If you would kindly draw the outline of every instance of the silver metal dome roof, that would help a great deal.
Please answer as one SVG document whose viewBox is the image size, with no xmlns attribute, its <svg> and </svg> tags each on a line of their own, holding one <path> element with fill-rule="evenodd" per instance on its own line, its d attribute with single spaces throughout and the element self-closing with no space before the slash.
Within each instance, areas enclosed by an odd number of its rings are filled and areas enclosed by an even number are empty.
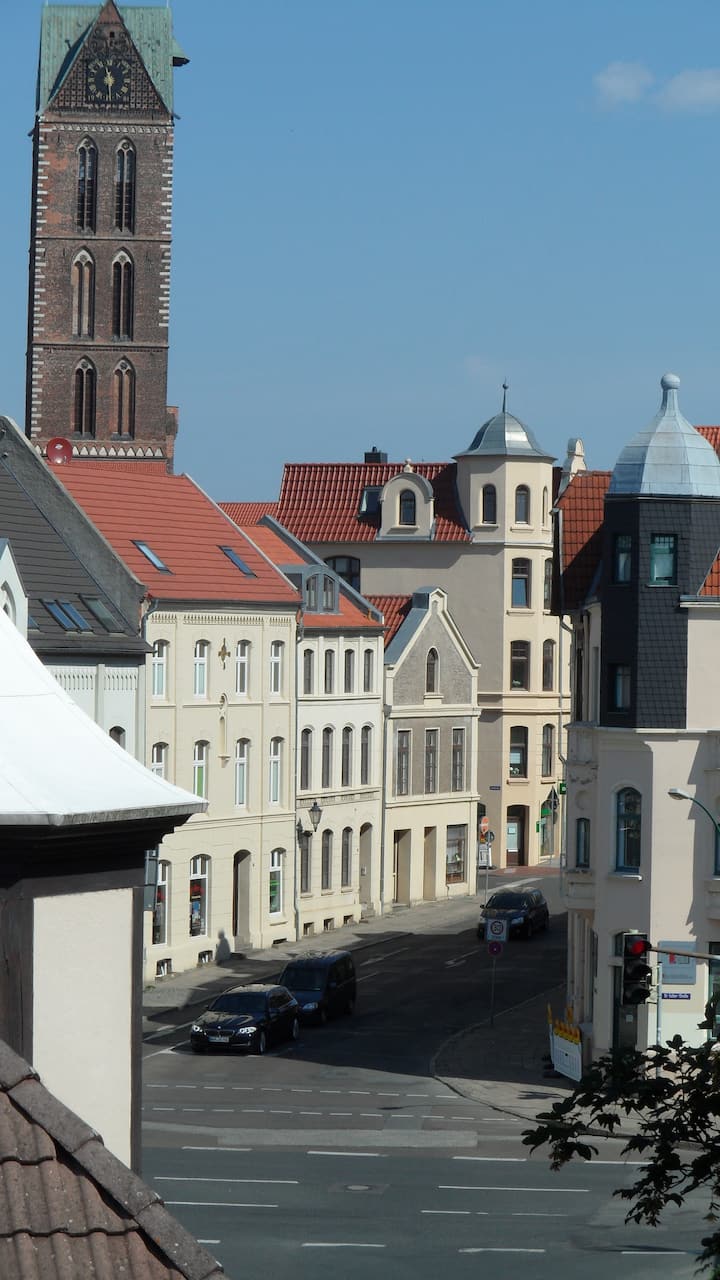
<svg viewBox="0 0 720 1280">
<path fill-rule="evenodd" d="M 661 408 L 648 427 L 636 435 L 622 450 L 615 466 L 608 491 L 608 495 L 639 495 L 691 497 L 720 497 L 720 460 L 711 445 L 685 418 L 679 410 L 677 390 L 681 382 L 675 374 L 667 373 L 661 379 L 663 394 Z"/>
<path fill-rule="evenodd" d="M 503 383 L 503 403 L 502 410 L 487 421 L 479 428 L 470 446 L 456 457 L 464 457 L 473 455 L 532 456 L 551 459 L 551 455 L 541 448 L 530 429 L 507 410 L 506 403 L 508 384 Z"/>
</svg>

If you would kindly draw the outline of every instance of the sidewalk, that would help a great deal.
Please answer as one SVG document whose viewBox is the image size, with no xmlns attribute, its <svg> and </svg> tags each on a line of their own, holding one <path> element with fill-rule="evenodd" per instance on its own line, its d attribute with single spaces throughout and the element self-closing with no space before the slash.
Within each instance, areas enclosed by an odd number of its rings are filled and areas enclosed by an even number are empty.
<svg viewBox="0 0 720 1280">
<path fill-rule="evenodd" d="M 432 1063 L 433 1074 L 461 1095 L 529 1122 L 569 1091 L 572 1082 L 556 1078 L 548 1079 L 544 1073 L 548 1051 L 547 1006 L 549 1001 L 557 1011 L 564 1006 L 564 988 L 560 985 L 495 1016 L 494 1028 L 487 1019 L 456 1034 L 439 1049 Z M 382 942 L 398 940 L 408 934 L 461 931 L 474 924 L 482 899 L 482 894 L 388 910 L 384 916 L 266 950 L 234 956 L 220 966 L 214 964 L 159 980 L 143 992 L 143 1032 L 157 1031 L 164 1014 L 209 1001 L 223 989 L 248 980 L 250 966 L 255 980 L 273 981 L 289 958 L 311 951 L 346 949 L 354 952 Z M 514 882 L 544 873 L 546 868 L 531 867 L 511 874 Z"/>
</svg>

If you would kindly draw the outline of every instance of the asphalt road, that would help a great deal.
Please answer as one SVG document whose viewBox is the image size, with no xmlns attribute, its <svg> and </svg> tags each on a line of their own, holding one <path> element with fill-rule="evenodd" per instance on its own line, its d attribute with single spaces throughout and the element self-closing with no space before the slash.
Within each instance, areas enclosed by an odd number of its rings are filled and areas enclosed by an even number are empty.
<svg viewBox="0 0 720 1280">
<path fill-rule="evenodd" d="M 624 1225 L 624 1207 L 611 1193 L 632 1175 L 619 1164 L 619 1143 L 604 1142 L 601 1163 L 570 1167 L 554 1175 L 541 1155 L 529 1156 L 520 1139 L 523 1123 L 460 1097 L 430 1075 L 431 1059 L 447 1037 L 489 1013 L 491 967 L 486 947 L 475 939 L 476 907 L 468 902 L 467 929 L 390 937 L 356 952 L 359 982 L 357 1012 L 320 1028 L 306 1028 L 299 1043 L 278 1048 L 264 1058 L 190 1054 L 186 1029 L 195 1009 L 169 1016 L 144 1047 L 144 1174 L 183 1223 L 216 1254 L 232 1278 L 356 1277 L 435 1277 L 450 1265 L 454 1276 L 557 1277 L 559 1267 L 574 1276 L 635 1280 L 692 1277 L 702 1225 L 698 1211 L 683 1208 L 659 1230 Z M 496 973 L 497 1012 L 559 984 L 564 970 L 563 922 L 556 917 L 548 934 L 508 945 Z M 270 976 L 268 968 L 249 962 L 246 981 Z M 556 890 L 545 881 L 542 886 L 551 900 Z"/>
</svg>

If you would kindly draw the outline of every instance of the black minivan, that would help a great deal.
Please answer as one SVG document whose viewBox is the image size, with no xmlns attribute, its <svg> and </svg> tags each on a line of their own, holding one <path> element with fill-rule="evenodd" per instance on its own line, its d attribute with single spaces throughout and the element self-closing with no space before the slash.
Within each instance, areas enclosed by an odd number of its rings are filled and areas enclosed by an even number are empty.
<svg viewBox="0 0 720 1280">
<path fill-rule="evenodd" d="M 356 977 L 352 955 L 346 951 L 333 951 L 325 953 L 311 953 L 290 961 L 285 968 L 279 980 L 280 984 L 288 989 L 298 1001 L 301 1019 L 305 1021 L 317 1021 L 324 1024 L 328 1018 L 341 1013 L 352 1013 L 355 1007 L 356 995 Z"/>
</svg>

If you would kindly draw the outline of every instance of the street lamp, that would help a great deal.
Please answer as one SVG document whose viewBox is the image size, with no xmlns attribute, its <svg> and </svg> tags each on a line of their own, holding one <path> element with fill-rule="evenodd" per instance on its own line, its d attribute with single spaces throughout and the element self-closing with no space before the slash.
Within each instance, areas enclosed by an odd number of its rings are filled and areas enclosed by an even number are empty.
<svg viewBox="0 0 720 1280">
<path fill-rule="evenodd" d="M 681 788 L 673 787 L 668 790 L 668 795 L 673 798 L 685 800 L 698 806 L 708 817 L 714 826 L 716 833 L 720 832 L 720 824 L 716 818 L 705 805 L 687 791 Z"/>
</svg>

